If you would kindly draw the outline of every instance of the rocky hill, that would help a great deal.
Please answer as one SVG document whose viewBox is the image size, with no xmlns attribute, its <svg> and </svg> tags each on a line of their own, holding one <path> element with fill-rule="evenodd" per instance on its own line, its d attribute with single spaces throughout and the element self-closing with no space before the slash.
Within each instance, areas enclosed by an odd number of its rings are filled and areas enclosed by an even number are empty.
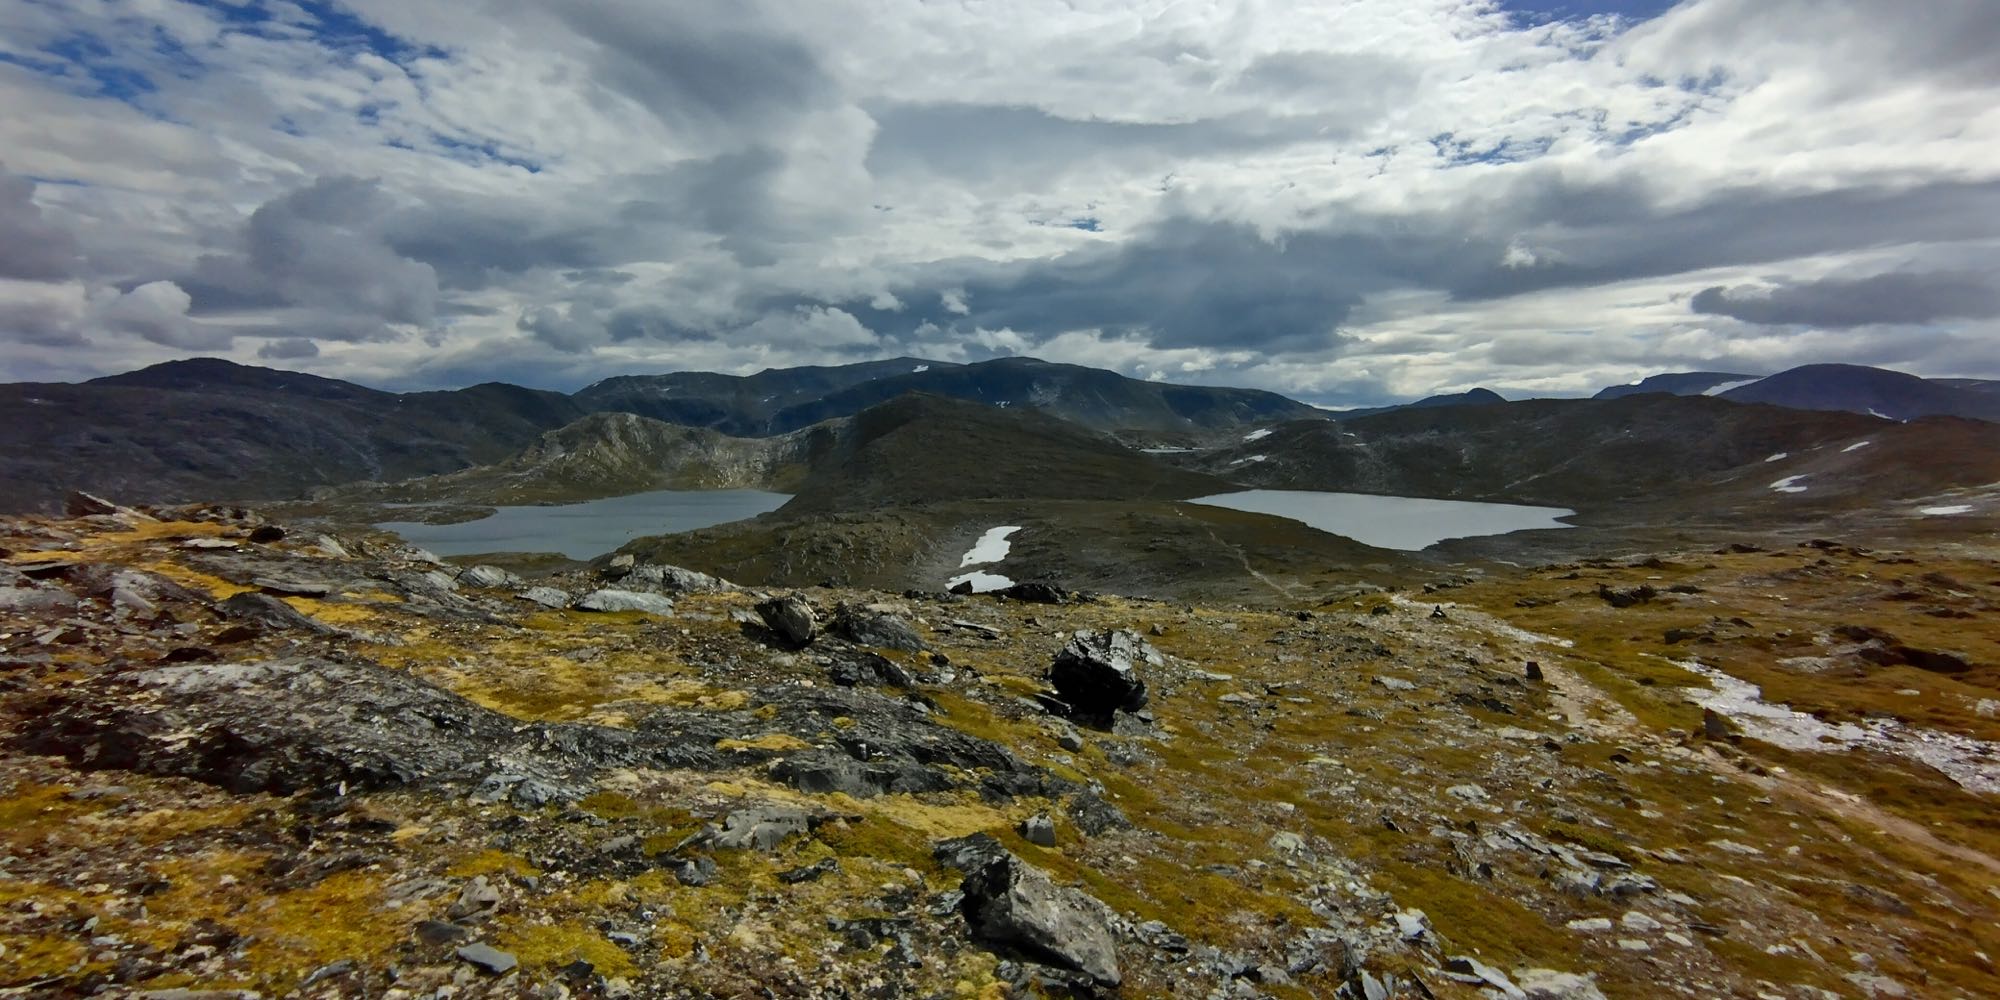
<svg viewBox="0 0 2000 1000">
<path fill-rule="evenodd" d="M 1955 385 L 1894 371 L 1862 366 L 1825 364 L 1795 368 L 1721 393 L 1723 398 L 1739 402 L 1760 403 L 1812 410 L 1841 410 L 1875 415 L 1894 420 L 1909 420 L 1927 416 L 1953 416 L 2000 422 L 2000 396 L 1973 386 Z"/>
<path fill-rule="evenodd" d="M 1337 420 L 1346 420 L 1403 410 L 1417 410 L 1459 406 L 1481 406 L 1504 402 L 1505 398 L 1491 390 L 1480 387 L 1460 393 L 1432 395 L 1411 403 L 1377 407 L 1330 411 L 1325 415 Z"/>
<path fill-rule="evenodd" d="M 787 430 L 854 413 L 913 392 L 1006 408 L 1031 409 L 1098 431 L 1146 431 L 1158 433 L 1225 432 L 1285 419 L 1317 419 L 1324 415 L 1313 407 L 1273 393 L 1256 390 L 1166 384 L 1129 378 L 1110 371 L 1025 358 L 1003 358 L 971 365 L 939 367 L 868 381 L 786 409 L 774 419 L 772 430 Z"/>
<path fill-rule="evenodd" d="M 1333 424 L 1314 422 L 1284 425 L 1267 437 L 1195 457 L 1190 464 L 1246 484 L 1279 489 L 1310 489 L 1542 504 L 1590 509 L 1676 498 L 1694 501 L 1739 479 L 1764 494 L 1786 467 L 1766 460 L 1874 442 L 1844 456 L 1848 464 L 1882 470 L 1870 480 L 1875 498 L 1910 497 L 1991 480 L 1978 477 L 2000 474 L 2000 439 L 1986 424 L 1947 421 L 1905 425 L 1863 415 L 1738 404 L 1712 397 L 1651 394 L 1607 400 L 1529 400 L 1490 406 L 1402 411 Z"/>
<path fill-rule="evenodd" d="M 88 489 L 162 502 L 220 496 L 249 499 L 299 496 L 313 487 L 362 480 L 389 480 L 443 472 L 503 460 L 547 431 L 583 416 L 585 411 L 561 395 L 493 383 L 450 392 L 386 393 L 347 383 L 208 360 L 171 363 L 81 384 L 0 384 L 0 509 L 54 511 L 67 489 Z"/>
<path fill-rule="evenodd" d="M 675 425 L 627 413 L 597 413 L 547 433 L 523 451 L 496 463 L 447 474 L 383 484 L 361 484 L 321 493 L 328 500 L 499 505 L 574 502 L 662 489 L 688 490 L 746 488 L 788 490 L 797 486 L 814 463 L 814 456 L 831 450 L 837 428 L 829 426 L 767 438 L 735 438 L 707 429 Z"/>
<path fill-rule="evenodd" d="M 1405 578 L 1433 593 L 1353 593 L 1269 610 L 1050 591 L 1036 601 L 812 588 L 762 591 L 643 561 L 523 581 L 493 567 L 453 567 L 376 536 L 320 537 L 229 508 L 128 509 L 79 496 L 71 517 L 0 520 L 0 991 L 24 995 L 593 996 L 1011 996 L 1342 997 L 1989 996 L 2000 946 L 2000 842 L 1991 825 L 2000 693 L 2000 559 L 1977 521 L 1937 544 L 1887 551 L 1823 540 Z"/>
<path fill-rule="evenodd" d="M 794 499 L 779 512 L 786 515 L 855 511 L 957 500 L 1070 499 L 1136 500 L 1179 499 L 1229 489 L 1228 482 L 1172 466 L 1077 425 L 1034 410 L 1017 410 L 912 393 L 866 409 L 833 431 L 831 447 L 816 455 L 812 474 L 800 482 Z"/>
<path fill-rule="evenodd" d="M 1747 384 L 1755 381 L 1763 376 L 1725 372 L 1685 372 L 1653 375 L 1633 383 L 1604 388 L 1593 396 L 1597 399 L 1613 399 L 1631 395 L 1662 393 L 1678 395 L 1713 395 L 1718 388 Z"/>
<path fill-rule="evenodd" d="M 631 413 L 678 425 L 709 428 L 730 436 L 755 437 L 798 430 L 809 425 L 778 415 L 862 383 L 916 373 L 951 370 L 959 365 L 910 357 L 837 366 L 808 366 L 766 370 L 747 376 L 700 372 L 621 376 L 594 383 L 573 395 L 578 405 L 591 411 Z"/>
</svg>

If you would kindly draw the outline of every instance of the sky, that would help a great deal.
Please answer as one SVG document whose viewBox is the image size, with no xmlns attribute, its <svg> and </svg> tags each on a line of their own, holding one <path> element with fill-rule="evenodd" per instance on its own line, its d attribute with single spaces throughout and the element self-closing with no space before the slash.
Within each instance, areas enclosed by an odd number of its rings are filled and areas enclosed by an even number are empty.
<svg viewBox="0 0 2000 1000">
<path fill-rule="evenodd" d="M 1024 354 L 1168 381 L 1265 387 L 1322 405 L 1366 405 L 1485 385 L 1510 396 L 1582 394 L 1665 370 L 1773 371 L 1814 361 L 1874 364 L 1932 376 L 2000 377 L 2000 23 L 1991 0 L 1157 0 L 562 0 L 0 0 L 0 380 L 77 380 L 180 357 L 216 356 L 407 390 L 499 380 L 567 391 L 613 374 L 839 363 L 906 355 L 956 362 Z"/>
</svg>

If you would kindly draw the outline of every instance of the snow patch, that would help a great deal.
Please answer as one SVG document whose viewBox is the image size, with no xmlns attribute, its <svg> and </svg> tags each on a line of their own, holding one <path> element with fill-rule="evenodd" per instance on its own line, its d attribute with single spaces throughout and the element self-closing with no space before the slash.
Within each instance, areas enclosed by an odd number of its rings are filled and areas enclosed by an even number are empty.
<svg viewBox="0 0 2000 1000">
<path fill-rule="evenodd" d="M 978 539 L 973 548 L 964 554 L 961 560 L 961 567 L 971 566 L 1001 561 L 1007 556 L 1011 547 L 1009 536 L 1021 530 L 1020 526 L 1001 526 L 989 529 Z"/>
<path fill-rule="evenodd" d="M 1230 463 L 1231 466 L 1252 463 L 1262 462 L 1266 460 L 1268 456 L 1260 454 L 1256 454 L 1235 460 Z"/>
<path fill-rule="evenodd" d="M 1774 482 L 1769 487 L 1772 491 L 1784 493 L 1802 493 L 1807 491 L 1807 487 L 1803 485 L 1798 485 L 1800 481 L 1809 478 L 1807 474 L 1786 477 Z"/>
<path fill-rule="evenodd" d="M 2000 767 L 1992 763 L 2000 753 L 2000 745 L 1951 733 L 1909 726 L 1890 720 L 1871 720 L 1863 724 L 1845 723 L 1829 724 L 1784 704 L 1764 702 L 1760 687 L 1691 660 L 1670 662 L 1709 681 L 1710 691 L 1690 693 L 1692 702 L 1730 718 L 1753 738 L 1794 750 L 1828 752 L 1860 747 L 1902 756 L 1928 765 L 1968 791 L 1990 794 L 2000 792 Z"/>
<path fill-rule="evenodd" d="M 979 570 L 977 570 L 952 577 L 947 582 L 947 589 L 954 588 L 969 581 L 974 593 L 983 593 L 1005 589 L 1012 586 L 1014 582 L 1009 578 L 1001 575 Z"/>
<path fill-rule="evenodd" d="M 1142 453 L 1156 455 L 1190 453 L 1196 449 L 1181 447 L 1156 447 L 1140 449 Z"/>
<path fill-rule="evenodd" d="M 1703 395 L 1710 396 L 1717 396 L 1732 390 L 1757 383 L 1763 379 L 1753 377 L 1752 379 L 1724 382 L 1704 390 Z"/>
<path fill-rule="evenodd" d="M 1919 513 L 1928 516 L 1946 516 L 1970 513 L 1974 509 L 1968 504 L 1958 504 L 1954 505 L 1936 506 L 1921 508 Z"/>
<path fill-rule="evenodd" d="M 1872 444 L 1872 440 L 1863 440 L 1854 443 L 1842 449 L 1842 454 L 1852 452 L 1868 446 Z"/>
<path fill-rule="evenodd" d="M 1258 429 L 1244 435 L 1242 440 L 1246 442 L 1253 442 L 1267 437 L 1272 433 L 1272 429 Z"/>
<path fill-rule="evenodd" d="M 1765 459 L 1765 463 L 1771 463 L 1783 460 L 1789 457 L 1788 452 L 1781 452 L 1771 455 Z"/>
<path fill-rule="evenodd" d="M 912 370 L 913 373 L 922 373 L 930 370 L 931 366 L 927 364 L 921 364 L 916 366 Z"/>
</svg>

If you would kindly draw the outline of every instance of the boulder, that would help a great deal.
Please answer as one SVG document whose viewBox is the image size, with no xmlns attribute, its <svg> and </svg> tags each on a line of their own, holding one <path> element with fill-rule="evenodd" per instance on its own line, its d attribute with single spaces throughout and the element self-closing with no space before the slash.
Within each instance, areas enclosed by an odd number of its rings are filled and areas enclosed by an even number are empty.
<svg viewBox="0 0 2000 1000">
<path fill-rule="evenodd" d="M 645 564 L 634 567 L 622 579 L 622 584 L 629 589 L 653 589 L 672 594 L 719 592 L 740 589 L 733 583 L 705 573 L 665 564 Z"/>
<path fill-rule="evenodd" d="M 252 530 L 248 536 L 250 542 L 258 544 L 270 544 L 284 540 L 287 534 L 285 529 L 277 525 L 266 524 L 259 526 Z"/>
<path fill-rule="evenodd" d="M 788 806 L 763 805 L 742 808 L 729 813 L 711 839 L 712 845 L 719 849 L 752 849 L 769 852 L 791 836 L 807 832 L 810 827 L 810 818 L 804 810 Z"/>
<path fill-rule="evenodd" d="M 1012 600 L 1030 603 L 1059 604 L 1065 603 L 1067 596 L 1062 589 L 1052 584 L 1041 582 L 1024 582 L 1014 584 L 999 591 L 999 595 Z"/>
<path fill-rule="evenodd" d="M 263 593 L 244 592 L 233 595 L 217 604 L 217 610 L 231 619 L 256 626 L 268 631 L 300 631 L 318 633 L 331 633 L 331 628 L 299 612 L 278 598 Z"/>
<path fill-rule="evenodd" d="M 517 575 L 502 568 L 482 564 L 474 566 L 464 571 L 459 578 L 459 582 L 465 585 L 482 588 L 517 587 L 522 581 Z"/>
<path fill-rule="evenodd" d="M 73 491 L 65 497 L 64 510 L 66 516 L 73 517 L 126 514 L 136 513 L 95 495 L 80 491 Z"/>
<path fill-rule="evenodd" d="M 837 685 L 848 687 L 867 685 L 906 688 L 913 687 L 917 681 L 908 671 L 879 654 L 865 651 L 848 651 L 845 655 L 836 656 L 829 666 L 829 678 Z"/>
<path fill-rule="evenodd" d="M 1038 846 L 1053 847 L 1056 843 L 1056 832 L 1053 818 L 1044 810 L 1026 818 L 1018 825 L 1017 829 L 1023 839 Z"/>
<path fill-rule="evenodd" d="M 859 645 L 915 652 L 927 649 L 927 644 L 909 623 L 894 614 L 843 604 L 836 611 L 827 629 L 829 633 Z"/>
<path fill-rule="evenodd" d="M 817 634 L 817 617 L 809 603 L 795 595 L 770 598 L 757 604 L 754 609 L 769 629 L 785 642 L 797 648 L 810 644 Z"/>
<path fill-rule="evenodd" d="M 1110 908 L 1084 892 L 1055 885 L 1044 872 L 1005 852 L 974 869 L 963 882 L 961 911 L 975 939 L 1046 964 L 1083 973 L 1104 986 L 1117 986 L 1120 982 Z"/>
<path fill-rule="evenodd" d="M 521 591 L 515 597 L 552 609 L 559 609 L 568 607 L 572 600 L 568 593 L 552 587 L 538 586 Z"/>
<path fill-rule="evenodd" d="M 513 954 L 501 951 L 483 943 L 475 943 L 459 947 L 455 953 L 458 958 L 489 974 L 502 975 L 516 968 L 518 961 Z"/>
<path fill-rule="evenodd" d="M 662 616 L 673 614 L 674 606 L 670 600 L 657 594 L 607 588 L 594 591 L 576 602 L 574 607 L 579 610 L 597 612 L 616 612 L 635 611 Z"/>
<path fill-rule="evenodd" d="M 1162 664 L 1162 656 L 1135 633 L 1122 631 L 1080 631 L 1056 654 L 1047 677 L 1059 699 L 1068 708 L 1070 717 L 1101 727 L 1108 726 L 1117 712 L 1135 712 L 1144 708 L 1148 700 L 1147 686 L 1137 673 L 1138 663 Z"/>
</svg>

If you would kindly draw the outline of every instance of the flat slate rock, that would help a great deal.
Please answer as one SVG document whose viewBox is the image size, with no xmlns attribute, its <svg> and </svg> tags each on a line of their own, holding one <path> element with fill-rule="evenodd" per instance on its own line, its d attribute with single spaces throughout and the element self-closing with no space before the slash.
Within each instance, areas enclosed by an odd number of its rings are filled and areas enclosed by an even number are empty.
<svg viewBox="0 0 2000 1000">
<path fill-rule="evenodd" d="M 616 612 L 635 611 L 657 615 L 671 615 L 675 607 L 670 600 L 658 594 L 608 588 L 594 591 L 576 602 L 574 606 L 577 610 L 600 612 Z"/>
</svg>

